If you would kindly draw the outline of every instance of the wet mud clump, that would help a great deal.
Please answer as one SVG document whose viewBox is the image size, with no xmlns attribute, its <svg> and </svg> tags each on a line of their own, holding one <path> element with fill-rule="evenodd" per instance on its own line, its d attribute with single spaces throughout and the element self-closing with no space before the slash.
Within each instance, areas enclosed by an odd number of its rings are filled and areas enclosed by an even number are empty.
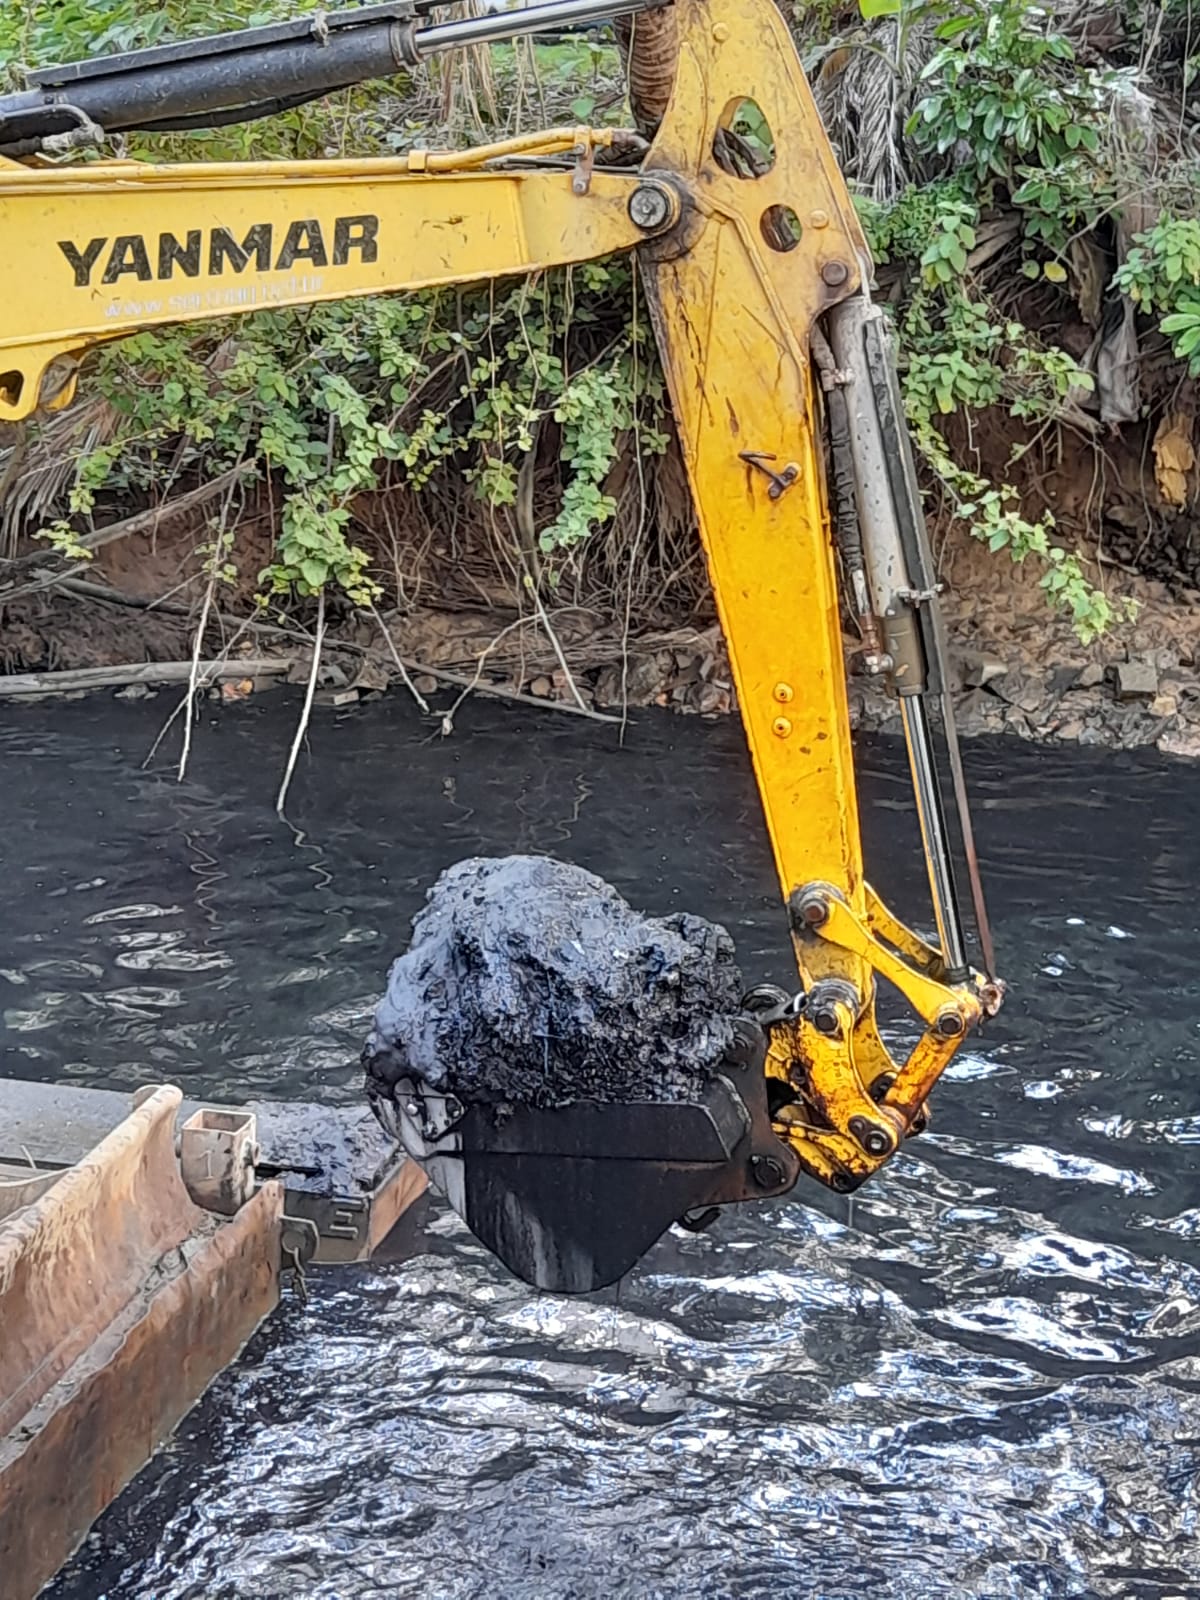
<svg viewBox="0 0 1200 1600">
<path fill-rule="evenodd" d="M 723 928 L 685 913 L 654 920 L 639 915 L 603 880 L 575 866 L 545 857 L 464 860 L 441 875 L 415 921 L 410 949 L 394 963 L 363 1057 L 368 1096 L 385 1126 L 397 1082 L 406 1075 L 470 1104 L 513 1103 L 551 1109 L 580 1099 L 619 1103 L 687 1100 L 711 1077 L 731 1043 L 742 987 L 732 941 Z"/>
</svg>

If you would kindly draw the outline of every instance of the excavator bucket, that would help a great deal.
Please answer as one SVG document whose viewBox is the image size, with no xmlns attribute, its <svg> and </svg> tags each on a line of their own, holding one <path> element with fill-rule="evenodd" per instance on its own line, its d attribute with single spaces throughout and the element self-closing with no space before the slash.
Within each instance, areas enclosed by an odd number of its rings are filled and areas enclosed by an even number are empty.
<svg viewBox="0 0 1200 1600">
<path fill-rule="evenodd" d="M 733 1046 L 701 1094 L 691 1101 L 614 1104 L 583 1100 L 551 1110 L 511 1105 L 462 1105 L 454 1096 L 435 1094 L 414 1078 L 400 1081 L 394 1102 L 401 1141 L 473 1233 L 514 1274 L 537 1289 L 582 1294 L 616 1283 L 676 1221 L 693 1229 L 708 1225 L 716 1206 L 783 1193 L 794 1185 L 800 1171 L 796 1155 L 774 1136 L 768 1112 L 764 1071 L 765 1036 L 756 1022 L 747 1017 L 738 1021 Z"/>
</svg>

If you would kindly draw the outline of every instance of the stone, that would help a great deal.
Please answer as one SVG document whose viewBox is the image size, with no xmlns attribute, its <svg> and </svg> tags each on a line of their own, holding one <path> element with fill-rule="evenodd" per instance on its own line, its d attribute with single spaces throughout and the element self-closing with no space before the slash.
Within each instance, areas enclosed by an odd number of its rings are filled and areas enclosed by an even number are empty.
<svg viewBox="0 0 1200 1600">
<path fill-rule="evenodd" d="M 729 709 L 729 692 L 719 684 L 708 682 L 701 684 L 694 697 L 696 709 L 701 715 L 712 716 L 727 713 Z"/>
<path fill-rule="evenodd" d="M 1181 664 L 1181 657 L 1179 652 L 1172 648 L 1158 648 L 1147 653 L 1147 659 L 1160 673 L 1175 671 Z"/>
<path fill-rule="evenodd" d="M 653 703 L 662 685 L 664 675 L 654 657 L 643 657 L 631 659 L 628 666 L 625 682 L 626 697 L 629 704 L 635 706 L 645 706 Z"/>
<path fill-rule="evenodd" d="M 1156 668 L 1148 661 L 1130 661 L 1117 664 L 1114 675 L 1116 698 L 1122 701 L 1141 699 L 1152 700 L 1158 692 L 1158 674 Z"/>
<path fill-rule="evenodd" d="M 158 691 L 143 684 L 132 683 L 116 691 L 114 698 L 118 700 L 129 701 L 140 701 L 156 697 Z"/>
<path fill-rule="evenodd" d="M 1047 699 L 1048 687 L 1041 674 L 1022 672 L 1008 674 L 993 684 L 992 690 L 999 698 L 1028 715 L 1034 714 L 1043 707 Z"/>
<path fill-rule="evenodd" d="M 368 1097 L 384 1127 L 391 1127 L 400 1080 L 410 1078 L 471 1105 L 513 1104 L 553 1108 L 581 1100 L 617 1103 L 690 1100 L 713 1077 L 733 1042 L 743 986 L 731 938 L 722 927 L 683 912 L 652 920 L 636 913 L 609 884 L 580 868 L 546 856 L 465 859 L 442 874 L 414 922 L 409 950 L 394 962 L 362 1057 Z"/>
<path fill-rule="evenodd" d="M 958 701 L 955 707 L 955 715 L 959 732 L 968 735 L 979 731 L 987 724 L 988 712 L 995 703 L 991 696 L 986 694 L 980 689 L 975 689 Z"/>
<path fill-rule="evenodd" d="M 966 688 L 981 688 L 1007 675 L 1010 669 L 1008 663 L 997 656 L 980 651 L 967 650 L 960 652 L 959 659 L 962 670 L 962 681 Z"/>
<path fill-rule="evenodd" d="M 314 702 L 322 707 L 335 709 L 345 707 L 357 703 L 359 699 L 359 690 L 352 688 L 339 688 L 331 690 L 319 692 L 314 696 Z"/>
<path fill-rule="evenodd" d="M 1157 749 L 1164 754 L 1189 759 L 1200 759 L 1200 728 L 1193 727 L 1164 732 L 1156 741 Z"/>
<path fill-rule="evenodd" d="M 1052 697 L 1057 698 L 1070 691 L 1077 685 L 1081 669 L 1073 666 L 1060 666 L 1051 669 L 1048 680 L 1049 692 Z"/>
<path fill-rule="evenodd" d="M 366 656 L 360 661 L 352 687 L 362 692 L 382 692 L 387 690 L 390 684 L 391 675 L 389 662 L 381 655 L 372 653 Z"/>
<path fill-rule="evenodd" d="M 554 686 L 550 677 L 543 675 L 533 679 L 529 686 L 529 693 L 537 698 L 551 698 Z"/>
<path fill-rule="evenodd" d="M 1178 700 L 1174 695 L 1167 693 L 1159 693 L 1151 702 L 1148 709 L 1151 715 L 1163 719 L 1173 716 L 1178 712 L 1179 706 Z"/>
<path fill-rule="evenodd" d="M 596 705 L 602 707 L 615 706 L 621 704 L 622 690 L 622 671 L 618 665 L 610 665 L 602 668 L 597 675 L 593 688 L 593 697 Z"/>
<path fill-rule="evenodd" d="M 318 669 L 318 683 L 323 687 L 336 690 L 347 687 L 350 681 L 346 672 L 339 663 L 333 660 L 323 657 Z"/>
<path fill-rule="evenodd" d="M 437 679 L 427 674 L 421 674 L 413 678 L 414 688 L 423 696 L 428 696 L 437 692 L 439 684 Z"/>
<path fill-rule="evenodd" d="M 1055 731 L 1055 737 L 1061 741 L 1074 742 L 1079 740 L 1084 729 L 1084 725 L 1081 719 L 1069 719 L 1059 724 Z"/>
<path fill-rule="evenodd" d="M 1082 667 L 1077 675 L 1073 687 L 1079 689 L 1088 689 L 1101 686 L 1105 679 L 1105 670 L 1101 665 L 1094 663 L 1087 663 Z"/>
</svg>

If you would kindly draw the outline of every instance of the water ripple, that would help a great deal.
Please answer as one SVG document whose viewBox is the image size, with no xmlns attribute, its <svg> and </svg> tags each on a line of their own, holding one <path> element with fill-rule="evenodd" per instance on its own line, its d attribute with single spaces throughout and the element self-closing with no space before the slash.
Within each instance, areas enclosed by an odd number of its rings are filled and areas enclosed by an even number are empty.
<svg viewBox="0 0 1200 1600">
<path fill-rule="evenodd" d="M 677 1600 L 1156 1600 L 1200 1596 L 1200 1267 L 1197 901 L 1200 861 L 1192 769 L 1146 758 L 1028 749 L 1007 743 L 968 752 L 1009 1005 L 939 1086 L 932 1129 L 851 1203 L 814 1190 L 724 1216 L 708 1235 L 670 1234 L 616 1293 L 580 1301 L 532 1294 L 505 1276 L 449 1213 L 430 1201 L 411 1259 L 316 1277 L 308 1307 L 286 1306 L 101 1523 L 46 1600 Z M 314 723 L 291 801 L 305 847 L 273 817 L 274 784 L 294 730 L 286 700 L 231 710 L 203 732 L 189 783 L 139 769 L 159 719 L 144 706 L 14 709 L 0 735 L 8 782 L 8 914 L 0 942 L 7 1070 L 117 1085 L 171 1078 L 198 1094 L 353 1099 L 363 1018 L 432 876 L 466 851 L 561 848 L 652 912 L 685 906 L 733 927 L 748 976 L 787 981 L 786 933 L 738 728 L 646 716 L 620 746 L 601 731 L 499 710 L 465 709 L 462 738 L 433 741 L 399 700 Z M 900 751 L 883 740 L 865 745 L 862 776 L 869 859 L 881 893 L 922 920 L 925 893 Z"/>
</svg>

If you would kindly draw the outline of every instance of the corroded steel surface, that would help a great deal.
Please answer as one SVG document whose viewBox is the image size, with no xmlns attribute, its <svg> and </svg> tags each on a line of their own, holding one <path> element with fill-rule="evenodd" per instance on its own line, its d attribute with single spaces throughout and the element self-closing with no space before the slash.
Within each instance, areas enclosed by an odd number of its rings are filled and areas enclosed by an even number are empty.
<svg viewBox="0 0 1200 1600">
<path fill-rule="evenodd" d="M 145 1462 L 277 1303 L 282 1187 L 270 1182 L 229 1222 L 218 1221 L 193 1205 L 182 1184 L 173 1145 L 179 1090 L 161 1088 L 27 1210 L 0 1225 L 0 1562 L 5 1600 L 32 1598 L 77 1546 L 94 1520 Z"/>
</svg>

